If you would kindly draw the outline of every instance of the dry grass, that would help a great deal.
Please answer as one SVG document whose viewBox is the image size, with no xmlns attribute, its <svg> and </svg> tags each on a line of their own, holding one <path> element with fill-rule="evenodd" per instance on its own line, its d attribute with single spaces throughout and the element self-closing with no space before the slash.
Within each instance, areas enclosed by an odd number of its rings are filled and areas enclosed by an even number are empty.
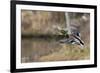
<svg viewBox="0 0 100 73">
<path fill-rule="evenodd" d="M 66 45 L 68 46 L 63 45 L 63 46 L 59 51 L 55 52 L 54 52 L 51 54 L 44 56 L 40 57 L 39 60 L 44 62 L 45 61 L 62 61 L 75 60 L 82 60 L 89 59 L 90 53 L 90 49 L 88 47 L 84 47 L 84 49 L 80 49 L 79 46 L 73 45 Z"/>
</svg>

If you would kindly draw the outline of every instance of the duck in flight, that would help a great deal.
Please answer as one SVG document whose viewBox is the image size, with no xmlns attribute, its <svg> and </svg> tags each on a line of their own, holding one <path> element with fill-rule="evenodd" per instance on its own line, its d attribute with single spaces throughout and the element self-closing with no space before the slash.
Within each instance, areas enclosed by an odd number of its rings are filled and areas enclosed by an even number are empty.
<svg viewBox="0 0 100 73">
<path fill-rule="evenodd" d="M 58 42 L 62 43 L 71 44 L 75 44 L 80 45 L 81 49 L 82 48 L 84 47 L 84 43 L 81 39 L 79 35 L 81 33 L 76 33 L 78 34 L 72 34 L 68 35 L 69 37 L 61 40 Z"/>
<path fill-rule="evenodd" d="M 81 40 L 81 35 L 79 31 L 78 30 L 74 30 L 70 33 L 72 34 L 68 34 L 68 30 L 66 29 L 67 28 L 63 29 L 59 27 L 57 27 L 57 31 L 58 29 L 60 33 L 65 36 L 65 38 L 60 40 L 59 42 L 61 43 L 68 44 L 76 44 L 80 46 L 82 49 L 84 47 L 84 43 L 82 39 Z"/>
</svg>

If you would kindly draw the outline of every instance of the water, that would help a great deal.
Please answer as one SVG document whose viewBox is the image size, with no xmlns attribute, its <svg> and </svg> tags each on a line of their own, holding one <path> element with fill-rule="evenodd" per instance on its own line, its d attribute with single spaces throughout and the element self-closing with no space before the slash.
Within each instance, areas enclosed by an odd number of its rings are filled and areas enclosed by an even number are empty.
<svg viewBox="0 0 100 73">
<path fill-rule="evenodd" d="M 45 38 L 47 39 L 43 38 L 24 38 L 26 39 L 22 39 L 21 44 L 21 60 L 22 64 L 24 62 L 39 62 L 40 61 L 39 58 L 46 55 L 51 54 L 54 52 L 59 51 L 59 50 L 61 47 L 62 46 L 58 43 L 59 42 L 54 39 L 53 39 Z"/>
</svg>

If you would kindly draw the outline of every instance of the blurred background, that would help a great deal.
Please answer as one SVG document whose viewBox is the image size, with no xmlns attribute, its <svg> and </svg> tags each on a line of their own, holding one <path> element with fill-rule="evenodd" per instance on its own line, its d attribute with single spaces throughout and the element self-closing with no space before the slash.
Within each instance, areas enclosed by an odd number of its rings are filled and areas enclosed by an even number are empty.
<svg viewBox="0 0 100 73">
<path fill-rule="evenodd" d="M 60 12 L 48 11 L 44 11 L 26 10 L 21 10 L 21 33 L 22 37 L 21 44 L 21 61 L 22 63 L 35 62 L 55 61 L 63 61 L 80 60 L 85 60 L 90 58 L 90 14 L 88 13 L 83 13 L 67 12 L 70 18 L 70 27 L 77 27 L 77 28 L 80 32 L 81 33 L 81 37 L 85 44 L 84 49 L 81 51 L 80 47 L 78 45 L 66 44 L 62 44 L 58 43 L 58 41 L 60 38 L 56 36 L 60 36 L 59 35 L 58 31 L 53 28 L 53 26 L 58 26 L 62 28 L 67 28 L 66 22 L 67 22 L 65 15 L 65 12 Z"/>
</svg>

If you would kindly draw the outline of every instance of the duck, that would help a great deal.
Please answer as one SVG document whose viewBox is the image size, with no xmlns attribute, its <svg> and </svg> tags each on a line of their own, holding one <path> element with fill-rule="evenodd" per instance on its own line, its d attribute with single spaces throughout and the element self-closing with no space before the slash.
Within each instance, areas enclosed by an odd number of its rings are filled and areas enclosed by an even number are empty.
<svg viewBox="0 0 100 73">
<path fill-rule="evenodd" d="M 79 45 L 82 49 L 84 46 L 84 42 L 81 38 L 81 32 L 80 34 L 79 30 L 75 30 L 71 29 L 71 33 L 69 35 L 68 33 L 68 29 L 66 28 L 62 28 L 58 26 L 55 28 L 59 31 L 61 35 L 65 36 L 65 38 L 59 40 L 60 43 L 67 44 L 72 44 L 73 45 L 74 44 Z M 75 27 L 75 29 L 76 29 L 76 28 Z"/>
</svg>

